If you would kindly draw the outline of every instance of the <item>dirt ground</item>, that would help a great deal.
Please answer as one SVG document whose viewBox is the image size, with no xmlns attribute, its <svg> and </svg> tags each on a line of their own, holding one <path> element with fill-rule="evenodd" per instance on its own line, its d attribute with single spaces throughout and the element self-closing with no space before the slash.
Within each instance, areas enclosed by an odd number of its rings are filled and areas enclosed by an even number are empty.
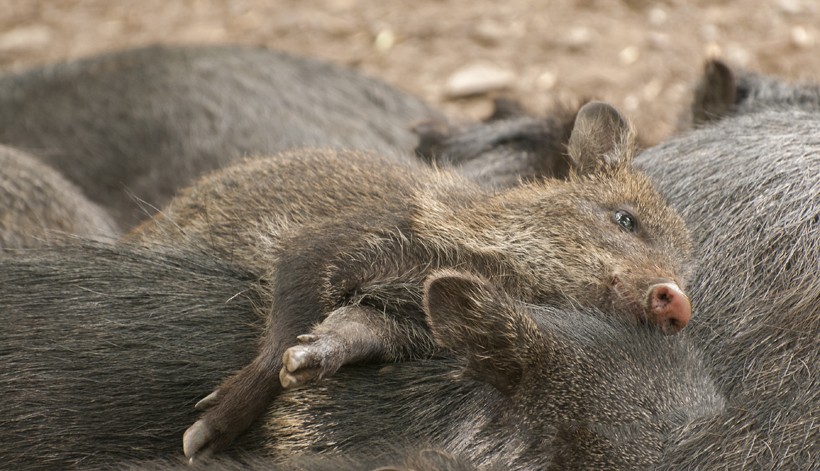
<svg viewBox="0 0 820 471">
<path fill-rule="evenodd" d="M 409 0 L 397 1 L 335 0 L 0 0 L 0 70 L 19 70 L 42 63 L 152 43 L 240 43 L 266 46 L 350 65 L 425 98 L 455 116 L 481 117 L 490 111 L 488 95 L 462 99 L 448 98 L 447 84 L 458 71 L 478 65 L 493 68 L 510 95 L 517 97 L 535 111 L 544 110 L 554 101 L 584 97 L 608 100 L 626 112 L 636 123 L 645 140 L 654 142 L 670 134 L 679 110 L 687 104 L 691 82 L 700 72 L 703 59 L 716 54 L 733 64 L 798 80 L 820 80 L 820 4 L 814 0 L 538 0 Z"/>
</svg>

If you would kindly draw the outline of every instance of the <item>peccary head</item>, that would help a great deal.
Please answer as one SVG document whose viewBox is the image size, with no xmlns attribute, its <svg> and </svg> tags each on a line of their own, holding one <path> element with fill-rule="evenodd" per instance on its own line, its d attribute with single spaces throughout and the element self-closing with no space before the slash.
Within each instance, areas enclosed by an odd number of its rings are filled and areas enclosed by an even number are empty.
<svg viewBox="0 0 820 471">
<path fill-rule="evenodd" d="M 704 73 L 696 86 L 690 112 L 692 117 L 685 119 L 682 127 L 701 126 L 731 115 L 746 114 L 768 109 L 820 111 L 820 86 L 813 84 L 789 84 L 777 78 L 765 76 L 745 71 L 734 71 L 720 60 L 710 60 L 704 66 Z"/>
<path fill-rule="evenodd" d="M 443 271 L 430 276 L 425 283 L 425 313 L 436 341 L 464 361 L 463 375 L 493 385 L 509 402 L 508 419 L 523 433 L 515 438 L 523 440 L 533 453 L 548 457 L 554 469 L 620 468 L 649 465 L 659 458 L 668 431 L 693 419 L 722 409 L 723 401 L 704 369 L 697 351 L 682 337 L 666 337 L 651 329 L 643 329 L 594 310 L 571 313 L 518 303 L 484 279 L 458 271 Z"/>
<path fill-rule="evenodd" d="M 626 317 L 656 325 L 667 334 L 678 333 L 691 318 L 691 305 L 683 290 L 691 270 L 689 266 L 692 250 L 690 236 L 681 218 L 671 209 L 646 176 L 632 167 L 632 158 L 635 151 L 635 134 L 626 119 L 615 109 L 606 103 L 590 102 L 579 110 L 569 142 L 570 169 L 567 180 L 550 179 L 519 186 L 498 194 L 493 206 L 484 209 L 498 222 L 495 244 L 499 252 L 517 254 L 512 271 L 532 277 L 523 284 L 536 287 L 531 297 L 539 301 L 551 302 L 558 297 L 622 314 Z M 480 225 L 491 225 L 489 221 L 471 221 Z M 547 296 L 538 295 L 545 289 Z"/>
</svg>

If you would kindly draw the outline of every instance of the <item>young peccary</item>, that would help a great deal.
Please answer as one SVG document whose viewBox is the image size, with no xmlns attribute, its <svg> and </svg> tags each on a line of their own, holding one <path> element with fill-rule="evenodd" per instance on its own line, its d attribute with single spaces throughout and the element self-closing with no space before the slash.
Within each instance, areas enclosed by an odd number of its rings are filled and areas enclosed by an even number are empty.
<svg viewBox="0 0 820 471">
<path fill-rule="evenodd" d="M 664 462 L 667 469 L 816 469 L 820 439 L 820 350 L 817 343 L 820 336 L 820 138 L 820 89 L 817 85 L 795 86 L 749 73 L 736 74 L 724 65 L 713 61 L 708 66 L 692 108 L 696 117 L 699 110 L 711 110 L 693 131 L 639 155 L 635 161 L 658 182 L 672 205 L 682 213 L 695 237 L 701 265 L 690 289 L 699 314 L 688 332 L 706 354 L 707 365 L 729 401 L 724 414 L 704 418 L 680 430 L 675 439 L 680 445 L 670 450 Z"/>
<path fill-rule="evenodd" d="M 481 123 L 455 127 L 439 121 L 425 122 L 413 128 L 420 138 L 415 153 L 425 161 L 441 166 L 453 166 L 469 177 L 481 183 L 503 188 L 542 178 L 567 178 L 571 167 L 571 162 L 566 149 L 574 124 L 577 108 L 563 106 L 554 108 L 544 118 L 530 116 L 514 102 L 497 98 L 494 112 L 488 119 Z"/>
<path fill-rule="evenodd" d="M 268 328 L 257 358 L 199 404 L 210 409 L 184 435 L 186 456 L 223 448 L 255 419 L 283 385 L 289 387 L 330 375 L 342 365 L 364 359 L 392 361 L 426 355 L 435 349 L 420 311 L 422 279 L 435 268 L 463 267 L 495 280 L 513 295 L 531 302 L 596 306 L 657 327 L 671 335 L 686 326 L 692 311 L 683 290 L 691 247 L 686 229 L 644 176 L 632 169 L 633 134 L 629 125 L 613 107 L 602 103 L 589 103 L 580 110 L 568 146 L 573 165 L 569 180 L 544 180 L 498 192 L 485 189 L 458 175 L 358 152 L 301 151 L 247 162 L 210 176 L 177 197 L 165 211 L 131 237 L 146 243 L 206 246 L 266 276 L 271 300 Z"/>
<path fill-rule="evenodd" d="M 83 196 L 81 190 L 64 179 L 60 174 L 29 155 L 14 149 L 0 145 L 0 249 L 37 247 L 54 243 L 65 235 L 78 235 L 113 240 L 119 233 L 116 225 L 106 212 Z"/>
<path fill-rule="evenodd" d="M 260 48 L 233 46 L 152 46 L 0 76 L 0 142 L 32 152 L 79 187 L 92 200 L 109 211 L 123 228 L 133 227 L 156 207 L 163 207 L 177 191 L 199 175 L 220 168 L 243 156 L 268 154 L 296 147 L 319 146 L 373 150 L 400 158 L 410 158 L 417 140 L 410 128 L 416 121 L 441 119 L 439 114 L 415 97 L 344 67 Z M 141 208 L 134 199 L 146 202 Z"/>
</svg>

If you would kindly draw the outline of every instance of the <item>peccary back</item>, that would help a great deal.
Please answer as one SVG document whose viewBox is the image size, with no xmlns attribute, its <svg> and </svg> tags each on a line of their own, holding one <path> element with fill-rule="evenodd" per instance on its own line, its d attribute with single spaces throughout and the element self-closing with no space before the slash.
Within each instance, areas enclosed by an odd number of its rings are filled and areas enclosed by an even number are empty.
<svg viewBox="0 0 820 471">
<path fill-rule="evenodd" d="M 181 432 L 197 414 L 193 407 L 201 390 L 213 387 L 219 379 L 251 359 L 263 323 L 253 314 L 251 277 L 200 254 L 155 254 L 103 246 L 65 246 L 0 259 L 0 313 L 4 327 L 0 331 L 0 460 L 4 467 L 23 469 L 109 468 L 118 461 L 176 456 Z"/>
<path fill-rule="evenodd" d="M 266 154 L 301 146 L 370 149 L 397 156 L 410 156 L 417 141 L 410 128 L 415 121 L 442 118 L 419 100 L 379 81 L 335 65 L 258 48 L 234 46 L 155 46 L 109 54 L 0 77 L 0 142 L 31 151 L 84 190 L 89 198 L 110 211 L 125 229 L 166 204 L 176 191 L 200 174 L 219 168 L 239 157 Z"/>
<path fill-rule="evenodd" d="M 58 172 L 39 162 L 32 156 L 0 144 L 0 249 L 34 247 L 56 243 L 68 235 L 78 235 L 103 239 L 113 239 L 119 231 L 115 223 L 106 212 L 83 195 L 81 190 L 61 176 Z"/>
<path fill-rule="evenodd" d="M 745 98 L 763 100 L 753 107 L 740 107 L 705 126 L 642 154 L 636 160 L 660 185 L 672 205 L 682 213 L 695 238 L 701 264 L 692 287 L 694 309 L 697 314 L 690 333 L 705 352 L 709 367 L 729 402 L 725 414 L 698 422 L 680 431 L 679 444 L 669 456 L 668 467 L 809 469 L 817 464 L 816 444 L 820 441 L 820 350 L 817 342 L 820 335 L 820 133 L 820 112 L 807 110 L 803 96 L 817 91 L 792 88 L 794 100 L 788 100 L 784 84 L 768 90 L 747 89 Z M 743 84 L 757 83 L 768 88 L 775 81 L 746 79 Z M 776 103 L 765 106 L 764 96 L 777 97 Z"/>
</svg>

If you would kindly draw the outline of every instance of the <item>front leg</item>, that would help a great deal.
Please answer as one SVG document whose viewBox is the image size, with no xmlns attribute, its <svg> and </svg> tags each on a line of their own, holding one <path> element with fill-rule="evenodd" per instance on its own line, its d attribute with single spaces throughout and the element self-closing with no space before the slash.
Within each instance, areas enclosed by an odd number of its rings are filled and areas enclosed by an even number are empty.
<svg viewBox="0 0 820 471">
<path fill-rule="evenodd" d="M 286 350 L 283 357 L 283 365 L 279 377 L 283 388 L 293 388 L 331 375 L 344 365 L 372 359 L 384 362 L 396 361 L 412 356 L 414 352 L 432 350 L 433 340 L 424 324 L 413 321 L 414 317 L 404 317 L 395 315 L 367 306 L 353 305 L 339 308 L 331 313 L 326 319 L 312 329 L 310 334 L 300 335 L 297 340 L 301 343 Z"/>
<path fill-rule="evenodd" d="M 216 391 L 201 401 L 200 406 L 209 408 L 183 435 L 183 449 L 186 456 L 192 459 L 224 449 L 262 414 L 272 399 L 282 391 L 279 374 L 283 367 L 283 355 L 287 349 L 297 343 L 297 336 L 305 333 L 327 313 L 355 299 L 363 286 L 394 275 L 384 267 L 393 267 L 392 261 L 400 258 L 401 248 L 393 234 L 372 237 L 363 242 L 361 230 L 347 232 L 347 239 L 332 227 L 325 227 L 313 234 L 299 233 L 291 240 L 283 240 L 281 253 L 273 262 L 274 270 L 270 280 L 271 304 L 270 316 L 258 354 L 253 362 L 222 383 Z M 376 351 L 359 341 L 355 348 L 366 353 Z M 352 355 L 343 352 L 333 357 L 343 362 Z M 379 251 L 373 251 L 374 240 L 378 245 Z M 382 301 L 393 297 L 383 296 Z M 361 353 L 352 353 L 354 358 Z"/>
</svg>

